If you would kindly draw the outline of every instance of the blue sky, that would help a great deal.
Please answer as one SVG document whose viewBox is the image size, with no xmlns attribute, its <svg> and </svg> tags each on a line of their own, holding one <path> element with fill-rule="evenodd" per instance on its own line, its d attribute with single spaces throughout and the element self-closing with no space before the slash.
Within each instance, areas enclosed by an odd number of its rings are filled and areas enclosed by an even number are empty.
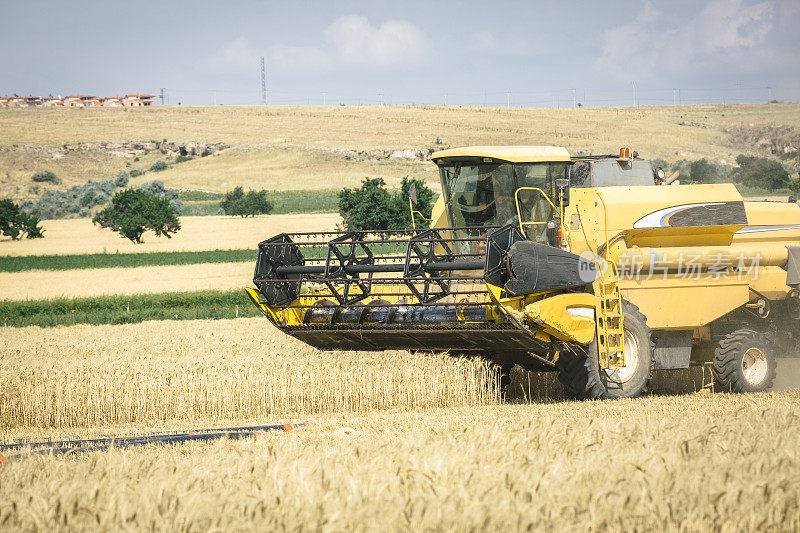
<svg viewBox="0 0 800 533">
<path fill-rule="evenodd" d="M 266 59 L 269 102 L 274 104 L 411 103 L 489 105 L 572 106 L 573 100 L 590 105 L 631 105 L 635 83 L 640 104 L 668 104 L 678 97 L 682 103 L 756 101 L 768 99 L 800 100 L 800 0 L 680 0 L 670 1 L 610 0 L 606 2 L 358 2 L 302 2 L 235 1 L 223 2 L 144 1 L 117 3 L 105 1 L 0 2 L 0 93 L 67 94 L 78 92 L 103 95 L 165 89 L 171 104 L 260 104 L 260 56 Z"/>
</svg>

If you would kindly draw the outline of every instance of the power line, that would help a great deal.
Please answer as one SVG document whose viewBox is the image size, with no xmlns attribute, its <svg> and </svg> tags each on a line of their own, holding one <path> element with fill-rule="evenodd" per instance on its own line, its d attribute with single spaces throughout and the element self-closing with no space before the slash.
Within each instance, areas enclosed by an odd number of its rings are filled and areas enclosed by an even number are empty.
<svg viewBox="0 0 800 533">
<path fill-rule="evenodd" d="M 262 105 L 267 105 L 266 79 L 265 58 L 263 55 L 260 59 L 261 67 L 261 89 Z"/>
</svg>

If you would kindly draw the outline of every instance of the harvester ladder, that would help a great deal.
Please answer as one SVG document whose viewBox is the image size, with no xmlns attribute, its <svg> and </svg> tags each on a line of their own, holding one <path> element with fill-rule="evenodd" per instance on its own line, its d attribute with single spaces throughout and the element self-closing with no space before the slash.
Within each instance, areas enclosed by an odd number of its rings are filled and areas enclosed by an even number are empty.
<svg viewBox="0 0 800 533">
<path fill-rule="evenodd" d="M 624 348 L 624 340 L 622 302 L 616 265 L 610 260 L 606 260 L 606 265 L 596 283 L 596 292 L 599 308 L 596 312 L 598 343 L 598 353 L 600 369 L 606 369 L 612 367 L 621 367 L 625 365 Z"/>
</svg>

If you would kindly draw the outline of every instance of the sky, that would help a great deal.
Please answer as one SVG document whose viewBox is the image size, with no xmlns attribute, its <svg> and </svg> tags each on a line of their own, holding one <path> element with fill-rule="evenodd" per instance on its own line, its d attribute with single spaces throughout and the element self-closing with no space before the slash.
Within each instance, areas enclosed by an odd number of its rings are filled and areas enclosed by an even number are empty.
<svg viewBox="0 0 800 533">
<path fill-rule="evenodd" d="M 165 93 L 165 103 L 189 105 L 261 104 L 261 56 L 265 59 L 268 104 L 276 105 L 400 104 L 499 105 L 545 107 L 710 103 L 800 99 L 800 0 L 624 0 L 557 2 L 381 1 L 278 2 L 264 1 L 92 1 L 53 2 L 0 0 L 0 94 L 62 95 L 84 93 L 106 96 L 134 92 Z"/>
</svg>

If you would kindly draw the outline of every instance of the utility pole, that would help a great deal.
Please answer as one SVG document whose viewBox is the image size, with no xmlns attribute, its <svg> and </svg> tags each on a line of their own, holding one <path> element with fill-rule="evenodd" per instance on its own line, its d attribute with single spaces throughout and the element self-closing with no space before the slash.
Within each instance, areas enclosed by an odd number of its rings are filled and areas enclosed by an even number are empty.
<svg viewBox="0 0 800 533">
<path fill-rule="evenodd" d="M 165 104 L 166 96 L 166 88 L 160 88 L 159 93 L 159 97 L 161 105 L 163 105 Z"/>
<path fill-rule="evenodd" d="M 634 107 L 638 107 L 637 90 L 635 80 L 633 83 L 632 81 L 633 91 L 633 103 Z"/>
<path fill-rule="evenodd" d="M 216 106 L 217 104 L 217 92 L 215 89 L 213 92 L 213 105 Z"/>
<path fill-rule="evenodd" d="M 267 105 L 266 79 L 265 58 L 263 55 L 260 59 L 261 67 L 261 89 L 262 105 Z"/>
<path fill-rule="evenodd" d="M 507 98 L 507 103 L 506 107 L 510 107 L 510 102 L 511 92 L 509 91 L 506 92 Z"/>
<path fill-rule="evenodd" d="M 677 88 L 673 88 L 673 106 L 677 106 Z"/>
<path fill-rule="evenodd" d="M 576 92 L 574 88 L 572 90 L 571 88 L 572 96 L 572 107 L 575 108 L 576 106 L 575 96 Z"/>
<path fill-rule="evenodd" d="M 447 95 L 445 92 L 443 95 L 443 104 L 446 108 L 447 104 Z"/>
<path fill-rule="evenodd" d="M 586 88 L 584 88 L 583 93 L 583 103 L 582 101 L 583 107 L 587 107 L 588 103 L 586 94 L 587 96 Z"/>
<path fill-rule="evenodd" d="M 770 86 L 767 87 L 768 95 L 768 102 L 772 101 L 772 87 Z"/>
<path fill-rule="evenodd" d="M 322 92 L 322 98 L 323 106 L 326 106 L 326 92 Z"/>
</svg>

